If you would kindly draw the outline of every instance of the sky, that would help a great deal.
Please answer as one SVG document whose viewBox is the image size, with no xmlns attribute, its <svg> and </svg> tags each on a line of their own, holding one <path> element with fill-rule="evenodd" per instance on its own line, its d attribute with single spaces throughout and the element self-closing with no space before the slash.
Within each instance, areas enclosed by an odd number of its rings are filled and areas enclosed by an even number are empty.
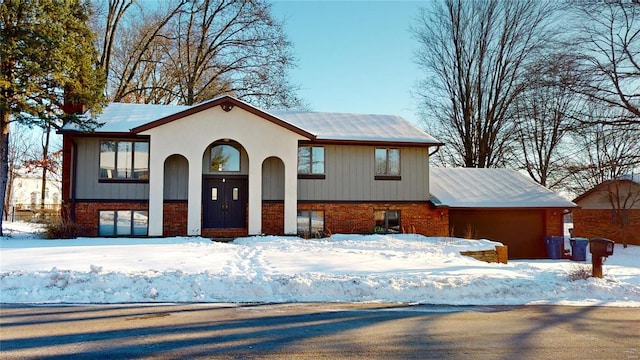
<svg viewBox="0 0 640 360">
<path fill-rule="evenodd" d="M 420 126 L 415 99 L 411 94 L 417 81 L 421 79 L 421 73 L 414 61 L 413 55 L 417 45 L 410 32 L 410 27 L 421 7 L 430 6 L 428 1 L 272 1 L 272 12 L 275 17 L 285 21 L 285 30 L 293 46 L 293 52 L 299 66 L 291 72 L 291 81 L 300 87 L 299 96 L 305 100 L 312 111 L 398 115 Z"/>
</svg>

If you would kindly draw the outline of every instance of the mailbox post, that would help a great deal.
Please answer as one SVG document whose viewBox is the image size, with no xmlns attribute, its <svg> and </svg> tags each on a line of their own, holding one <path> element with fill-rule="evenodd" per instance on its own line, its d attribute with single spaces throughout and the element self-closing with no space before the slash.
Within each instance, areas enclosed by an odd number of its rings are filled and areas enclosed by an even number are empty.
<svg viewBox="0 0 640 360">
<path fill-rule="evenodd" d="M 592 276 L 594 277 L 603 278 L 602 266 L 603 262 L 603 257 L 612 256 L 615 242 L 611 240 L 602 238 L 594 238 L 589 241 L 590 254 L 592 254 Z"/>
</svg>

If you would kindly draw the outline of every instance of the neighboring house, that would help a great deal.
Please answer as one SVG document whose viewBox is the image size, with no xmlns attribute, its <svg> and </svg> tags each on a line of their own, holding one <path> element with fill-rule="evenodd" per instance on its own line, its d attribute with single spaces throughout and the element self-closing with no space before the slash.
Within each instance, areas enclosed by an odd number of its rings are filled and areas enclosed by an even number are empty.
<svg viewBox="0 0 640 360">
<path fill-rule="evenodd" d="M 111 103 L 96 120 L 105 124 L 93 132 L 85 132 L 68 125 L 59 132 L 63 135 L 63 196 L 66 210 L 87 236 L 154 236 L 199 235 L 209 237 L 230 237 L 260 234 L 299 234 L 303 236 L 319 236 L 332 233 L 412 232 L 440 237 L 448 234 L 447 214 L 429 203 L 429 152 L 442 143 L 398 116 L 305 112 L 267 112 L 229 96 L 224 96 L 193 106 Z"/>
<path fill-rule="evenodd" d="M 450 168 L 430 168 L 430 187 L 433 203 L 440 209 L 448 209 L 450 232 L 454 237 L 485 238 L 501 242 L 508 246 L 509 258 L 547 258 L 544 236 L 563 235 L 563 215 L 577 205 L 538 184 L 526 176 L 515 171 L 506 169 Z"/>
<path fill-rule="evenodd" d="M 9 205 L 8 214 L 8 219 L 12 221 L 29 221 L 35 218 L 43 217 L 58 216 L 62 200 L 61 193 L 61 182 L 52 178 L 47 179 L 45 190 L 44 205 L 42 202 L 41 191 L 42 193 L 42 175 L 37 172 L 35 173 L 19 171 L 14 176 L 11 185 L 7 204 Z"/>
<path fill-rule="evenodd" d="M 633 176 L 625 176 L 615 180 L 605 181 L 581 195 L 574 200 L 578 207 L 573 214 L 573 234 L 577 237 L 595 238 L 599 237 L 611 239 L 617 243 L 624 243 L 625 239 L 627 244 L 640 245 L 640 174 Z"/>
</svg>

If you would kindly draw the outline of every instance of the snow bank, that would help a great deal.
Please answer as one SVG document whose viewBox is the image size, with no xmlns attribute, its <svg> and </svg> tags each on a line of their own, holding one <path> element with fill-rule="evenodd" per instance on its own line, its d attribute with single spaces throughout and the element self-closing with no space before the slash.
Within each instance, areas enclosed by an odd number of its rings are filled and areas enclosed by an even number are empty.
<svg viewBox="0 0 640 360">
<path fill-rule="evenodd" d="M 566 260 L 511 261 L 507 264 L 489 264 L 460 255 L 460 251 L 493 249 L 497 243 L 486 240 L 468 240 L 453 238 L 429 238 L 417 235 L 335 235 L 327 239 L 307 240 L 291 237 L 264 236 L 238 239 L 232 243 L 216 243 L 204 238 L 184 237 L 150 239 L 104 238 L 83 238 L 71 240 L 39 240 L 28 227 L 20 230 L 20 225 L 8 224 L 11 235 L 0 239 L 0 302 L 5 303 L 119 303 L 174 302 L 390 302 L 469 305 L 565 304 L 570 305 L 640 306 L 640 247 L 616 247 L 614 255 L 604 263 L 605 279 L 571 279 L 587 265 Z"/>
</svg>

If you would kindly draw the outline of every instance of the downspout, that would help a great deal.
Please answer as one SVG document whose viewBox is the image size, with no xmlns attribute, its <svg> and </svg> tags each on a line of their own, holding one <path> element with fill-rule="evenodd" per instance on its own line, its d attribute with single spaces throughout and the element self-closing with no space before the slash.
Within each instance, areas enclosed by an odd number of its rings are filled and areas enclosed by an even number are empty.
<svg viewBox="0 0 640 360">
<path fill-rule="evenodd" d="M 76 208 L 76 193 L 77 161 L 77 144 L 74 137 L 71 138 L 72 150 L 72 165 L 70 181 L 71 192 L 70 195 L 70 215 L 71 221 L 75 223 L 76 217 L 75 218 Z"/>
<path fill-rule="evenodd" d="M 436 148 L 433 152 L 429 153 L 429 157 L 430 157 L 438 152 L 440 148 L 442 145 L 443 144 L 438 144 L 437 146 L 436 144 Z"/>
</svg>

